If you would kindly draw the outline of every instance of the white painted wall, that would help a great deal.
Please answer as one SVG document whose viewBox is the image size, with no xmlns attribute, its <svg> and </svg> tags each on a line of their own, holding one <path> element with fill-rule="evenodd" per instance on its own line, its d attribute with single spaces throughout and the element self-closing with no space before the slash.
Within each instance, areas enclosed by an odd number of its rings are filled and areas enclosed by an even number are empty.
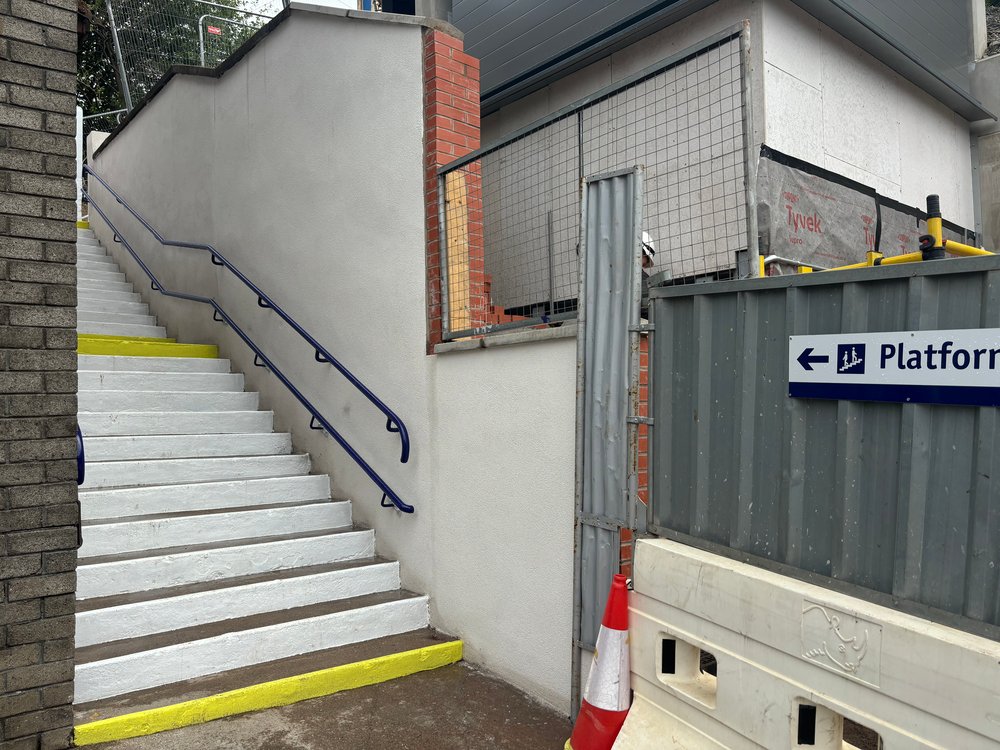
<svg viewBox="0 0 1000 750">
<path fill-rule="evenodd" d="M 426 332 L 422 142 L 421 28 L 417 25 L 296 11 L 221 79 L 174 77 L 94 161 L 94 167 L 169 238 L 213 243 L 397 411 L 411 432 L 411 462 L 399 465 L 399 438 L 384 431 L 384 418 L 329 367 L 314 362 L 312 351 L 273 314 L 257 307 L 256 298 L 197 251 L 161 248 L 98 189 L 93 193 L 167 286 L 216 297 L 398 492 L 418 510 L 410 517 L 379 507 L 380 493 L 333 440 L 309 429 L 306 413 L 274 377 L 253 366 L 249 349 L 204 306 L 150 294 L 144 283 L 135 284 L 163 325 L 181 341 L 217 343 L 276 417 L 275 429 L 291 431 L 295 447 L 313 454 L 314 470 L 332 474 L 335 495 L 353 499 L 355 521 L 376 528 L 378 553 L 400 561 L 403 586 L 431 596 L 432 624 L 465 639 L 468 657 L 562 711 L 569 710 L 571 641 L 575 343 L 572 339 L 427 357 Z M 95 217 L 94 228 L 135 282 L 142 274 Z"/>
<path fill-rule="evenodd" d="M 874 187 L 884 195 L 912 206 L 924 207 L 926 194 L 939 193 L 945 217 L 971 228 L 974 223 L 971 159 L 968 121 L 787 0 L 766 0 L 763 6 L 764 103 L 763 120 L 765 142 L 772 147 Z"/>
</svg>

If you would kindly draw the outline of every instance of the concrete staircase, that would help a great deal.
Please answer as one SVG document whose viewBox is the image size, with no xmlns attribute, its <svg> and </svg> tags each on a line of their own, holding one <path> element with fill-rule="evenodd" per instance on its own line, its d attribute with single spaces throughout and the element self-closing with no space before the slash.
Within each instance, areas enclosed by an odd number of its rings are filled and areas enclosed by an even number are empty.
<svg viewBox="0 0 1000 750">
<path fill-rule="evenodd" d="M 352 528 L 351 502 L 331 500 L 329 477 L 310 474 L 310 456 L 293 453 L 290 434 L 272 432 L 272 413 L 258 410 L 258 394 L 245 392 L 243 375 L 230 373 L 229 361 L 211 357 L 212 347 L 175 343 L 153 316 L 90 230 L 81 230 L 78 239 L 79 421 L 86 445 L 86 481 L 80 492 L 84 533 L 78 572 L 76 703 L 81 704 L 428 627 L 427 598 L 400 590 L 398 563 L 375 558 L 373 531 Z"/>
</svg>

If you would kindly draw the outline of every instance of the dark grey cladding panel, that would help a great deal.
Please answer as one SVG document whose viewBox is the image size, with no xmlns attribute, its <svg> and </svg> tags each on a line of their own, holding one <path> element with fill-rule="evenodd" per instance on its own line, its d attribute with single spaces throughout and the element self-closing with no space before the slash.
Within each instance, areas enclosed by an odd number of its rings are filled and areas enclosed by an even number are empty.
<svg viewBox="0 0 1000 750">
<path fill-rule="evenodd" d="M 609 42 L 622 33 L 627 33 L 651 15 L 676 6 L 702 7 L 709 3 L 686 0 L 548 0 L 454 0 L 451 22 L 465 33 L 465 50 L 482 61 L 482 88 L 485 98 L 543 67 L 565 72 L 562 62 L 579 54 L 585 55 L 596 46 L 607 54 Z"/>
</svg>

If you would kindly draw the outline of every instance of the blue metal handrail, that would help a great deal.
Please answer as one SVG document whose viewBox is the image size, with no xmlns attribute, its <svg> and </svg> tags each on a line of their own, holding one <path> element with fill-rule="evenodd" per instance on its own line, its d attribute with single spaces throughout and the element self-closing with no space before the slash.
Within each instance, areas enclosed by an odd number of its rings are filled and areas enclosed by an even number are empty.
<svg viewBox="0 0 1000 750">
<path fill-rule="evenodd" d="M 76 459 L 77 463 L 77 484 L 82 485 L 85 480 L 85 452 L 84 441 L 81 429 L 77 425 L 76 432 L 77 455 Z"/>
<path fill-rule="evenodd" d="M 412 514 L 414 507 L 404 502 L 331 424 L 273 363 L 243 330 L 235 322 L 215 299 L 167 289 L 159 280 L 88 192 L 83 188 L 82 195 L 113 231 L 115 240 L 122 244 L 150 279 L 152 289 L 166 296 L 203 303 L 213 307 L 213 319 L 230 326 L 255 354 L 254 365 L 268 368 L 311 414 L 310 428 L 324 431 L 334 438 L 383 493 L 381 503 L 383 507 L 394 507 L 404 512 Z M 161 245 L 205 250 L 211 253 L 211 263 L 227 268 L 257 295 L 259 307 L 273 310 L 294 330 L 314 348 L 316 362 L 331 364 L 387 417 L 386 431 L 400 434 L 402 449 L 400 462 L 408 462 L 410 444 L 407 430 L 400 418 L 282 309 L 213 247 L 205 244 L 181 242 L 166 239 L 120 196 L 90 166 L 84 165 L 84 173 L 95 177 L 120 204 L 148 230 Z"/>
</svg>

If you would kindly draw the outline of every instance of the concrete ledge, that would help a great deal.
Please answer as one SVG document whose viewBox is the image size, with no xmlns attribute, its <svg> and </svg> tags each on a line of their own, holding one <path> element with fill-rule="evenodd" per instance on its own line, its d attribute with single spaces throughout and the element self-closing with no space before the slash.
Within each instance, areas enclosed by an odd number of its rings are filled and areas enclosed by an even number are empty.
<svg viewBox="0 0 1000 750">
<path fill-rule="evenodd" d="M 559 339 L 575 338 L 577 334 L 577 323 L 573 321 L 554 328 L 517 330 L 507 333 L 488 334 L 480 338 L 456 340 L 435 345 L 433 354 L 443 354 L 462 351 L 485 349 L 501 346 L 507 346 Z"/>
<path fill-rule="evenodd" d="M 254 34 L 217 67 L 212 68 L 178 64 L 171 66 L 145 96 L 135 104 L 118 125 L 95 151 L 93 157 L 98 156 L 139 113 L 143 108 L 159 94 L 174 77 L 180 75 L 219 78 L 238 63 L 293 13 L 312 13 L 351 19 L 418 26 L 445 32 L 461 40 L 464 34 L 450 24 L 438 19 L 389 13 L 377 13 L 336 8 L 312 3 L 292 1 Z"/>
</svg>

